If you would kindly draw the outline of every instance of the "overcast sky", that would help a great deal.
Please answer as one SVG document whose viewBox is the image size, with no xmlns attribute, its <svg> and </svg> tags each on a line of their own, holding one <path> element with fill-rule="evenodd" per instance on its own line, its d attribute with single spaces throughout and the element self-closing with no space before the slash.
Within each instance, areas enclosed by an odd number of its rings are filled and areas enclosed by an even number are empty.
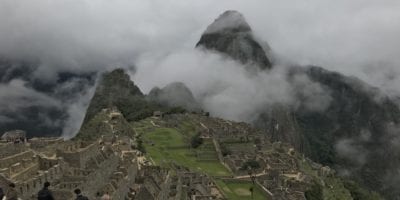
<svg viewBox="0 0 400 200">
<path fill-rule="evenodd" d="M 396 0 L 340 0 L 334 1 L 314 0 L 292 1 L 252 0 L 204 0 L 200 1 L 192 0 L 111 0 L 83 0 L 79 1 L 67 0 L 54 1 L 50 0 L 29 1 L 1 0 L 0 5 L 0 55 L 25 58 L 30 57 L 39 58 L 45 65 L 40 69 L 45 71 L 70 70 L 89 70 L 103 68 L 107 65 L 133 63 L 139 54 L 167 54 L 187 48 L 192 48 L 206 27 L 224 10 L 233 9 L 242 12 L 258 36 L 269 43 L 274 52 L 296 63 L 321 65 L 350 74 L 369 73 L 378 64 L 380 69 L 385 68 L 396 71 L 400 62 L 400 41 L 398 37 L 400 33 L 400 2 Z M 39 71 L 38 76 L 47 75 Z M 357 65 L 364 65 L 362 69 Z"/>
<path fill-rule="evenodd" d="M 334 1 L 314 0 L 293 1 L 255 0 L 117 0 L 41 0 L 33 1 L 11 0 L 0 0 L 0 55 L 8 59 L 39 60 L 41 64 L 32 76 L 48 81 L 54 81 L 57 73 L 61 71 L 82 72 L 101 71 L 118 67 L 136 66 L 136 74 L 132 73 L 134 81 L 147 93 L 153 86 L 163 86 L 173 81 L 184 81 L 198 96 L 211 88 L 209 84 L 218 81 L 240 89 L 236 90 L 225 90 L 224 95 L 217 95 L 203 101 L 208 107 L 217 109 L 218 105 L 222 104 L 231 97 L 253 88 L 248 96 L 258 94 L 261 98 L 288 92 L 274 89 L 259 95 L 259 83 L 282 86 L 278 77 L 268 78 L 257 77 L 255 82 L 244 75 L 237 77 L 233 75 L 240 71 L 239 67 L 225 68 L 226 65 L 237 65 L 234 63 L 223 61 L 217 56 L 209 56 L 192 49 L 206 28 L 223 11 L 233 9 L 243 13 L 258 39 L 268 42 L 275 56 L 283 63 L 288 63 L 320 65 L 327 69 L 339 71 L 347 75 L 354 75 L 392 95 L 400 95 L 400 23 L 400 0 L 338 0 Z M 84 106 L 89 97 L 83 100 L 69 101 L 72 112 L 80 112 L 76 105 Z M 2 84 L 0 91 L 4 94 L 12 90 L 17 82 Z M 234 106 L 250 99 L 244 99 L 229 105 Z M 250 113 L 255 107 L 244 109 Z M 239 113 L 228 113 L 229 116 L 235 116 Z M 79 119 L 80 114 L 70 114 Z M 33 91 L 24 95 L 34 94 Z"/>
</svg>

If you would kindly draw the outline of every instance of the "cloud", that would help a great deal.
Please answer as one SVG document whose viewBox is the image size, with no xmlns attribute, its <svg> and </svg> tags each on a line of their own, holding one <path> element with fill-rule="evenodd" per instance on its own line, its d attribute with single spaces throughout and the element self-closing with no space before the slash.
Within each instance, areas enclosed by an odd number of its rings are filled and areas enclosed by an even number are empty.
<svg viewBox="0 0 400 200">
<path fill-rule="evenodd" d="M 31 61 L 37 63 L 29 74 L 29 81 L 37 80 L 57 84 L 58 74 L 62 72 L 69 72 L 80 74 L 102 71 L 117 67 L 135 67 L 134 81 L 147 93 L 153 86 L 161 87 L 171 82 L 178 81 L 184 82 L 213 114 L 237 120 L 247 120 L 255 117 L 251 114 L 273 102 L 296 103 L 290 91 L 296 88 L 283 79 L 284 67 L 288 63 L 321 65 L 329 69 L 356 76 L 394 97 L 400 94 L 399 63 L 400 43 L 400 27 L 396 25 L 400 18 L 400 2 L 393 0 L 378 1 L 370 0 L 339 1 L 313 0 L 309 1 L 235 0 L 212 1 L 180 0 L 173 1 L 157 0 L 117 0 L 79 1 L 61 0 L 57 1 L 45 0 L 30 2 L 10 0 L 1 0 L 0 5 L 0 57 L 11 60 Z M 220 14 L 227 9 L 238 10 L 243 14 L 259 39 L 268 42 L 277 65 L 272 72 L 249 75 L 236 63 L 211 54 L 192 49 L 207 26 Z M 0 104 L 0 110 L 8 107 L 18 109 L 26 96 L 32 96 L 41 101 L 32 101 L 37 104 L 48 101 L 64 108 L 70 117 L 65 126 L 64 133 L 71 132 L 76 129 L 88 103 L 93 84 L 89 82 L 71 81 L 55 88 L 53 92 L 36 91 L 30 87 L 20 86 L 16 89 L 27 90 L 25 95 L 15 95 L 4 98 L 15 97 L 15 102 Z M 329 102 L 329 95 L 325 95 L 322 87 L 298 76 L 299 86 L 311 103 L 305 106 L 311 109 L 323 110 L 327 105 L 314 102 Z M 1 84 L 2 94 L 12 93 L 18 81 Z M 80 89 L 77 85 L 83 85 Z"/>
<path fill-rule="evenodd" d="M 0 117 L 0 123 L 10 123 L 14 121 L 15 121 L 15 120 L 7 116 L 5 116 L 1 114 Z"/>
<path fill-rule="evenodd" d="M 228 9 L 235 9 L 241 11 L 258 36 L 268 41 L 275 52 L 289 60 L 296 63 L 321 65 L 350 74 L 364 75 L 365 80 L 375 76 L 364 70 L 367 68 L 382 69 L 381 62 L 385 62 L 386 69 L 400 64 L 398 56 L 400 50 L 398 37 L 400 30 L 396 24 L 400 17 L 398 11 L 400 4 L 397 0 L 388 0 L 377 2 L 372 0 L 338 1 L 309 1 L 305 2 L 252 0 L 248 1 L 232 0 L 213 1 L 207 0 L 201 2 L 192 0 L 186 1 L 181 0 L 168 2 L 160 0 L 142 1 L 138 0 L 128 1 L 124 0 L 108 1 L 104 0 L 94 1 L 85 0 L 77 2 L 66 0 L 57 1 L 43 0 L 35 2 L 5 0 L 0 3 L 0 23 L 2 27 L 2 33 L 0 37 L 0 54 L 11 57 L 40 59 L 43 64 L 38 70 L 37 76 L 46 76 L 43 72 L 61 70 L 82 71 L 103 69 L 110 65 L 134 63 L 136 56 L 143 53 L 166 54 L 187 47 L 192 47 L 206 28 L 219 14 Z"/>
<path fill-rule="evenodd" d="M 346 159 L 352 163 L 357 165 L 359 167 L 365 164 L 367 159 L 368 151 L 364 149 L 357 139 L 351 139 L 347 138 L 338 141 L 335 146 L 336 152 L 337 152 L 339 157 Z"/>
<path fill-rule="evenodd" d="M 69 139 L 73 137 L 79 131 L 80 127 L 85 115 L 85 111 L 88 106 L 88 104 L 94 93 L 94 87 L 90 87 L 92 88 L 87 88 L 77 95 L 74 99 L 70 99 L 68 103 L 66 103 L 67 109 L 68 117 L 65 122 L 65 124 L 62 128 L 62 136 L 67 139 Z"/>
<path fill-rule="evenodd" d="M 59 107 L 61 106 L 57 100 L 29 88 L 25 87 L 26 82 L 19 80 L 15 79 L 6 85 L 0 83 L 0 112 L 6 111 L 16 112 L 21 109 L 31 106 L 52 107 Z"/>
<path fill-rule="evenodd" d="M 294 105 L 296 107 L 304 107 L 305 110 L 312 111 L 321 112 L 327 109 L 332 101 L 331 92 L 329 88 L 325 87 L 318 83 L 311 81 L 306 74 L 296 74 L 292 79 L 290 83 L 291 87 L 290 93 L 296 95 L 293 98 L 295 102 Z"/>
<path fill-rule="evenodd" d="M 138 70 L 134 75 L 134 80 L 138 82 L 140 88 L 146 92 L 156 86 L 163 86 L 175 81 L 179 81 L 185 83 L 192 91 L 194 95 L 202 104 L 205 109 L 215 116 L 242 121 L 250 121 L 256 118 L 259 109 L 276 102 L 289 103 L 293 100 L 290 90 L 291 86 L 286 80 L 285 72 L 284 68 L 277 67 L 272 71 L 255 74 L 248 72 L 245 67 L 237 62 L 217 54 L 191 48 L 181 52 L 174 53 L 159 59 L 151 59 L 151 57 L 138 58 Z"/>
</svg>

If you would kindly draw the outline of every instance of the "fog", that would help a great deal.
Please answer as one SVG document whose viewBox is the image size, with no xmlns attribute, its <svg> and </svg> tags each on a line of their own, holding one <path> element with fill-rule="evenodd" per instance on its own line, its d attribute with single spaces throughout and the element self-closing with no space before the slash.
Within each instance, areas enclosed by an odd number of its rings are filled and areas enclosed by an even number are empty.
<svg viewBox="0 0 400 200">
<path fill-rule="evenodd" d="M 92 93 L 94 85 L 87 82 L 75 82 L 71 79 L 68 84 L 86 84 L 79 90 L 72 90 L 58 85 L 54 91 L 63 92 L 73 92 L 69 98 L 52 93 L 36 91 L 30 86 L 29 81 L 38 79 L 43 82 L 56 84 L 58 74 L 62 72 L 70 72 L 77 74 L 100 72 L 118 67 L 133 69 L 130 73 L 133 80 L 146 93 L 154 86 L 162 87 L 171 82 L 180 81 L 185 83 L 208 111 L 215 115 L 231 119 L 248 121 L 254 118 L 254 112 L 274 102 L 297 104 L 291 92 L 294 88 L 284 80 L 285 66 L 289 64 L 316 65 L 348 75 L 354 75 L 374 86 L 380 87 L 385 93 L 396 97 L 400 92 L 399 66 L 400 42 L 400 28 L 397 24 L 400 20 L 400 2 L 395 0 L 377 1 L 370 0 L 338 1 L 323 1 L 319 0 L 295 1 L 251 0 L 247 1 L 231 0 L 211 1 L 178 0 L 174 1 L 156 0 L 141 1 L 137 0 L 117 0 L 79 1 L 65 0 L 53 1 L 49 0 L 29 1 L 1 0 L 0 5 L 0 55 L 3 59 L 14 60 L 33 61 L 39 63 L 29 74 L 30 80 L 23 80 L 19 77 L 1 84 L 1 102 L 17 102 L 28 97 L 34 97 L 41 100 L 30 102 L 59 106 L 65 109 L 68 117 L 63 123 L 63 135 L 72 135 L 78 130 L 84 115 L 84 111 Z M 255 75 L 247 74 L 240 64 L 217 55 L 193 49 L 206 27 L 220 14 L 227 9 L 238 10 L 244 15 L 259 40 L 267 41 L 272 50 L 275 65 L 272 71 Z M 299 88 L 310 93 L 305 95 L 310 98 L 310 109 L 323 109 L 327 106 L 319 102 L 329 102 L 330 97 L 319 87 L 303 77 L 297 77 Z M 0 110 L 15 109 L 14 103 L 0 103 Z M 0 120 L 4 122 L 14 120 L 0 114 Z M 23 91 L 19 94 L 7 95 L 11 92 L 16 92 L 15 87 Z"/>
</svg>

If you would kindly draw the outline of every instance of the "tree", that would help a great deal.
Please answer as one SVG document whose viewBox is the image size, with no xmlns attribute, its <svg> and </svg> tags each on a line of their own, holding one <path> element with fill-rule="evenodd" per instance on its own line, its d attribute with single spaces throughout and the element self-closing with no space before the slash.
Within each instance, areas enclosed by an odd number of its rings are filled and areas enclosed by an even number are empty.
<svg viewBox="0 0 400 200">
<path fill-rule="evenodd" d="M 224 156 L 224 157 L 228 155 L 231 155 L 232 152 L 230 152 L 232 151 L 225 146 L 227 145 L 221 144 L 220 143 L 220 147 L 222 156 Z"/>
<path fill-rule="evenodd" d="M 200 137 L 200 133 L 198 133 L 192 137 L 191 140 L 191 146 L 192 148 L 196 148 L 199 147 L 202 143 L 203 145 L 203 138 Z"/>
<path fill-rule="evenodd" d="M 322 186 L 315 181 L 311 187 L 310 189 L 305 192 L 305 196 L 307 200 L 319 200 L 323 199 L 323 195 Z"/>
<path fill-rule="evenodd" d="M 143 142 L 141 138 L 138 138 L 137 143 L 138 147 L 137 145 L 138 150 L 142 152 L 142 153 L 146 153 L 146 151 L 144 147 Z"/>
<path fill-rule="evenodd" d="M 378 193 L 366 190 L 360 187 L 356 182 L 349 180 L 343 180 L 343 181 L 345 188 L 349 190 L 354 200 L 378 200 L 382 199 Z"/>
<path fill-rule="evenodd" d="M 243 170 L 248 170 L 249 168 L 252 169 L 256 169 L 260 168 L 260 164 L 255 160 L 249 160 L 244 163 L 243 164 L 240 169 Z"/>
</svg>

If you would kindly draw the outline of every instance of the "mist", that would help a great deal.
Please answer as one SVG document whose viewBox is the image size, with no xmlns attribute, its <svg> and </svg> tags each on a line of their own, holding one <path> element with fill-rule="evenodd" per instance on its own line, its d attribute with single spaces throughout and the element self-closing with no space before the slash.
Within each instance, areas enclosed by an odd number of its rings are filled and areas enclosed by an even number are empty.
<svg viewBox="0 0 400 200">
<path fill-rule="evenodd" d="M 65 111 L 67 116 L 62 122 L 50 118 L 62 126 L 64 136 L 71 137 L 79 128 L 95 84 L 85 79 L 72 79 L 60 86 L 57 81 L 60 73 L 95 74 L 118 67 L 122 67 L 128 69 L 134 82 L 146 93 L 156 86 L 162 87 L 172 82 L 181 81 L 187 85 L 201 104 L 215 116 L 241 121 L 250 121 L 254 119 L 256 111 L 278 101 L 296 106 L 297 100 L 292 94 L 293 90 L 304 90 L 310 101 L 309 109 L 323 110 L 330 101 L 329 92 L 325 93 L 323 89 L 303 77 L 295 78 L 300 84 L 296 88 L 285 80 L 286 66 L 294 64 L 307 65 L 320 65 L 327 69 L 338 71 L 346 75 L 354 75 L 372 85 L 381 88 L 388 96 L 397 97 L 400 93 L 399 64 L 400 42 L 398 38 L 400 27 L 396 25 L 400 18 L 400 2 L 394 0 L 378 1 L 366 0 L 344 1 L 319 1 L 315 0 L 299 2 L 288 1 L 256 0 L 189 1 L 185 0 L 169 1 L 156 0 L 142 1 L 135 0 L 95 1 L 45 0 L 30 2 L 3 0 L 0 4 L 0 57 L 5 60 L 33 62 L 37 63 L 25 80 L 17 76 L 1 83 L 1 102 L 17 102 L 28 97 L 41 98 L 35 103 L 52 102 Z M 259 40 L 269 44 L 275 65 L 272 71 L 255 74 L 248 74 L 242 65 L 218 55 L 193 48 L 201 35 L 215 18 L 224 11 L 230 9 L 237 10 L 243 14 Z M 48 93 L 33 88 L 31 82 L 38 81 L 58 85 Z M 19 106 L 9 103 L 0 103 L 0 109 L 9 111 Z M 17 86 L 22 89 L 29 91 L 7 96 Z M 0 115 L 1 122 L 16 120 Z M 66 85 L 80 85 L 79 89 L 72 89 Z M 66 93 L 71 95 L 56 95 L 60 93 Z"/>
</svg>

